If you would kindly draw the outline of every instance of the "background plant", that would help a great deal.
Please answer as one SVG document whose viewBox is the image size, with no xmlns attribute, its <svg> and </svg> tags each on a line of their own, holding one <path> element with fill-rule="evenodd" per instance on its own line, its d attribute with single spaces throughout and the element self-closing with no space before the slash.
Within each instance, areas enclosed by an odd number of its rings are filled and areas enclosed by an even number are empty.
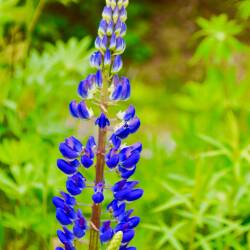
<svg viewBox="0 0 250 250">
<path fill-rule="evenodd" d="M 144 226 L 142 225 L 133 244 L 142 249 L 249 249 L 249 127 L 250 121 L 249 92 L 249 15 L 248 11 L 249 1 L 189 1 L 183 5 L 183 1 L 161 1 L 157 4 L 149 0 L 132 2 L 128 10 L 130 18 L 128 24 L 130 35 L 127 39 L 128 48 L 126 66 L 134 87 L 131 100 L 137 107 L 138 116 L 142 118 L 142 129 L 136 136 L 144 144 L 143 159 L 136 175 L 142 180 L 141 184 L 145 189 L 144 200 L 138 202 L 135 213 L 143 215 Z M 86 128 L 79 128 L 79 124 L 69 120 L 65 121 L 65 111 L 75 89 L 74 85 L 88 68 L 84 58 L 88 58 L 91 51 L 90 43 L 86 35 L 94 38 L 98 21 L 97 16 L 102 5 L 101 1 L 45 1 L 41 14 L 32 32 L 28 34 L 28 27 L 40 1 L 2 1 L 0 3 L 0 55 L 0 122 L 1 201 L 0 218 L 0 243 L 2 249 L 51 249 L 56 226 L 51 198 L 63 185 L 61 178 L 55 164 L 58 154 L 56 148 L 60 141 L 71 132 L 84 136 Z M 24 45 L 29 42 L 28 57 L 24 53 Z"/>
</svg>

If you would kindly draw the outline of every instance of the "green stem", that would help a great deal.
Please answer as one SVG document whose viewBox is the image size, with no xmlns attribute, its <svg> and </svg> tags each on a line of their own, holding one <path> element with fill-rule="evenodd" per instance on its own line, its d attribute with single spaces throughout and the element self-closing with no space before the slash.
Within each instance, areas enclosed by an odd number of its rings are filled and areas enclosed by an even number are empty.
<svg viewBox="0 0 250 250">
<path fill-rule="evenodd" d="M 29 26 L 28 25 L 27 32 L 27 38 L 25 50 L 25 55 L 27 55 L 28 54 L 31 42 L 32 35 L 36 25 L 41 15 L 46 3 L 46 0 L 40 0 L 37 7 L 36 6 L 35 12 Z"/>
</svg>

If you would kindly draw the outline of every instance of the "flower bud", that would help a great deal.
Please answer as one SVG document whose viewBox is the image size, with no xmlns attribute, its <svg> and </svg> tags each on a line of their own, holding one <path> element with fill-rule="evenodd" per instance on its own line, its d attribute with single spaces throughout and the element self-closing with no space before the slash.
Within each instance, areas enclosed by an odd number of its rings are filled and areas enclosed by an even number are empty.
<svg viewBox="0 0 250 250">
<path fill-rule="evenodd" d="M 101 50 L 105 51 L 107 49 L 108 39 L 106 35 L 102 38 L 100 46 L 101 48 Z"/>
<path fill-rule="evenodd" d="M 81 101 L 78 105 L 78 112 L 79 118 L 84 119 L 88 119 L 93 115 L 92 110 L 87 108 L 86 103 L 83 101 Z"/>
<path fill-rule="evenodd" d="M 116 6 L 113 12 L 113 19 L 114 23 L 116 23 L 118 19 L 119 15 L 119 10 L 118 6 Z"/>
<path fill-rule="evenodd" d="M 112 11 L 111 7 L 107 6 L 105 6 L 102 14 L 103 19 L 107 22 L 110 22 L 112 18 Z"/>
<path fill-rule="evenodd" d="M 116 47 L 116 35 L 113 33 L 110 39 L 109 49 L 112 50 L 114 50 Z"/>
<path fill-rule="evenodd" d="M 121 24 L 120 35 L 121 37 L 125 36 L 127 28 L 126 24 L 122 22 Z"/>
<path fill-rule="evenodd" d="M 99 25 L 98 31 L 98 35 L 102 37 L 103 36 L 106 34 L 107 24 L 107 22 L 103 19 L 102 19 Z"/>
<path fill-rule="evenodd" d="M 102 192 L 97 192 L 92 195 L 92 200 L 97 204 L 101 203 L 104 199 L 104 196 Z"/>
<path fill-rule="evenodd" d="M 124 22 L 127 20 L 127 12 L 125 8 L 126 7 L 122 7 L 120 10 L 119 16 L 121 21 Z"/>
<path fill-rule="evenodd" d="M 123 237 L 123 233 L 122 231 L 118 231 L 113 237 L 107 249 L 108 250 L 118 250 L 120 249 L 121 243 Z"/>
<path fill-rule="evenodd" d="M 76 101 L 74 99 L 69 105 L 69 109 L 72 116 L 76 118 L 79 118 L 78 111 L 77 106 L 78 108 L 78 105 Z"/>
<path fill-rule="evenodd" d="M 83 98 L 87 98 L 88 96 L 88 92 L 89 84 L 87 79 L 85 80 L 84 80 L 79 83 L 78 90 L 78 94 Z"/>
<path fill-rule="evenodd" d="M 116 0 L 110 0 L 111 3 L 110 3 L 112 10 L 114 10 L 116 6 Z"/>
<path fill-rule="evenodd" d="M 114 61 L 113 63 L 111 72 L 114 74 L 119 72 L 121 70 L 123 63 L 122 64 L 122 59 L 120 55 L 116 55 L 118 56 L 115 56 Z"/>
<path fill-rule="evenodd" d="M 95 41 L 95 48 L 99 50 L 100 50 L 101 46 L 101 39 L 98 35 Z"/>
<path fill-rule="evenodd" d="M 122 54 L 124 51 L 126 47 L 124 40 L 120 37 L 119 36 L 116 40 L 116 48 L 114 52 L 115 55 Z"/>
<path fill-rule="evenodd" d="M 123 0 L 118 0 L 117 5 L 119 8 L 120 10 L 123 6 Z"/>
<path fill-rule="evenodd" d="M 122 25 L 122 23 L 120 19 L 119 18 L 115 26 L 115 31 L 114 32 L 116 36 L 120 36 Z"/>
<path fill-rule="evenodd" d="M 123 0 L 123 5 L 126 9 L 129 3 L 129 0 Z"/>
<path fill-rule="evenodd" d="M 130 96 L 131 89 L 130 86 L 130 82 L 128 78 L 124 77 L 122 77 L 121 80 L 122 84 L 122 88 L 121 99 L 124 100 L 128 99 Z"/>
<path fill-rule="evenodd" d="M 139 128 L 140 126 L 140 121 L 138 117 L 135 117 L 131 119 L 128 123 L 128 127 L 130 131 L 131 134 L 136 132 Z"/>
<path fill-rule="evenodd" d="M 73 174 L 77 171 L 77 167 L 78 168 L 80 164 L 78 160 L 76 159 L 72 161 L 66 161 L 62 159 L 58 159 L 57 161 L 57 165 L 59 169 L 63 172 L 68 175 Z"/>
<path fill-rule="evenodd" d="M 116 86 L 115 86 L 114 90 L 111 95 L 110 98 L 110 99 L 115 101 L 120 99 L 122 91 L 122 86 L 120 83 Z"/>
<path fill-rule="evenodd" d="M 135 115 L 135 109 L 133 105 L 130 105 L 124 113 L 123 115 L 123 119 L 124 121 L 128 121 L 134 117 Z"/>
<path fill-rule="evenodd" d="M 110 21 L 108 24 L 106 32 L 108 36 L 111 36 L 113 32 L 113 29 L 114 25 L 113 21 Z"/>
<path fill-rule="evenodd" d="M 101 52 L 97 51 L 98 52 L 94 52 L 91 56 L 90 59 L 90 63 L 92 67 L 94 67 L 98 69 L 101 67 L 102 61 L 102 56 Z"/>
<path fill-rule="evenodd" d="M 106 4 L 107 6 L 111 6 L 111 0 L 106 0 Z"/>
<path fill-rule="evenodd" d="M 91 167 L 93 164 L 93 160 L 89 157 L 90 156 L 85 155 L 81 156 L 81 162 L 84 167 L 87 168 Z"/>
<path fill-rule="evenodd" d="M 96 73 L 95 81 L 98 88 L 99 86 L 99 88 L 102 87 L 103 81 L 102 77 L 102 73 L 101 70 L 98 70 Z"/>
<path fill-rule="evenodd" d="M 98 118 L 97 119 L 95 123 L 95 125 L 98 125 L 99 127 L 99 128 L 103 129 L 108 126 L 110 126 L 110 123 L 108 119 L 104 113 L 101 113 L 100 117 Z"/>
<path fill-rule="evenodd" d="M 111 65 L 111 53 L 109 49 L 107 49 L 104 56 L 104 66 L 106 66 L 106 67 Z"/>
<path fill-rule="evenodd" d="M 99 182 L 101 183 L 98 183 L 96 184 L 94 189 L 95 193 L 92 196 L 92 200 L 97 204 L 101 203 L 104 199 L 103 190 L 103 183 Z"/>
</svg>

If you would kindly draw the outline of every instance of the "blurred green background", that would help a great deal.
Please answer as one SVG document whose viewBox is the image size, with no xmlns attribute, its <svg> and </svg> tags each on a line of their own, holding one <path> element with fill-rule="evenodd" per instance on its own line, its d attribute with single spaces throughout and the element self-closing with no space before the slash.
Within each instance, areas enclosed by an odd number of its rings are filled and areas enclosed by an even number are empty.
<svg viewBox="0 0 250 250">
<path fill-rule="evenodd" d="M 141 141 L 144 145 L 143 156 L 135 175 L 145 190 L 144 198 L 132 205 L 142 220 L 133 243 L 139 250 L 250 250 L 250 40 L 250 0 L 229 0 L 225 1 L 205 0 L 172 1 L 168 0 L 131 0 L 128 10 L 128 33 L 126 37 L 127 49 L 124 56 L 124 74 L 132 79 L 132 97 L 123 107 L 133 102 L 142 121 L 140 132 L 130 138 L 129 142 Z M 64 188 L 65 176 L 57 169 L 58 145 L 67 136 L 73 135 L 83 138 L 94 130 L 89 123 L 73 121 L 68 114 L 68 103 L 75 98 L 78 83 L 90 71 L 88 62 L 104 2 L 99 0 L 0 0 L 0 250 L 51 250 L 56 243 L 55 232 L 59 226 L 55 218 L 55 210 L 51 202 L 52 196 Z M 89 199 L 83 196 L 83 201 L 89 203 Z M 85 213 L 88 217 L 90 210 L 86 209 Z"/>
</svg>

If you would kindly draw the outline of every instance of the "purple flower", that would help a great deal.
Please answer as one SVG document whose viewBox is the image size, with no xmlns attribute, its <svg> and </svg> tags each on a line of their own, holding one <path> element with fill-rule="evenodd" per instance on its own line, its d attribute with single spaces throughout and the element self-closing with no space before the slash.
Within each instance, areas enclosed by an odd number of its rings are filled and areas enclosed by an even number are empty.
<svg viewBox="0 0 250 250">
<path fill-rule="evenodd" d="M 101 37 L 97 36 L 97 37 L 95 41 L 95 48 L 99 50 L 101 49 Z M 91 62 L 91 59 L 90 60 Z M 92 63 L 91 64 L 92 66 Z"/>
<path fill-rule="evenodd" d="M 79 118 L 84 119 L 89 119 L 92 115 L 92 114 L 91 110 L 88 109 L 85 102 L 83 101 L 81 101 L 78 105 L 78 112 Z"/>
<path fill-rule="evenodd" d="M 121 15 L 119 15 L 122 22 L 125 22 L 127 19 L 127 12 L 125 7 L 124 6 L 120 9 L 120 13 L 119 14 Z"/>
<path fill-rule="evenodd" d="M 57 234 L 60 241 L 64 244 L 72 243 L 72 241 L 74 238 L 74 236 L 72 232 L 65 227 L 63 227 L 63 231 L 61 230 L 57 230 Z"/>
<path fill-rule="evenodd" d="M 79 95 L 83 98 L 86 98 L 88 95 L 89 84 L 88 80 L 84 80 L 80 82 L 78 87 L 78 91 Z M 73 109 L 71 110 L 76 110 L 76 106 L 75 108 L 70 108 L 70 110 Z M 75 102 L 74 105 L 76 105 L 76 101 L 73 102 Z"/>
<path fill-rule="evenodd" d="M 71 195 L 79 195 L 85 187 L 85 182 L 86 180 L 80 172 L 77 172 L 77 173 L 73 175 L 68 177 L 68 179 L 66 183 L 66 187 L 68 191 Z"/>
<path fill-rule="evenodd" d="M 108 119 L 104 113 L 101 113 L 100 117 L 98 118 L 97 119 L 95 123 L 95 125 L 98 125 L 99 127 L 99 128 L 103 129 L 108 126 L 110 126 L 110 123 Z"/>
<path fill-rule="evenodd" d="M 73 101 L 69 104 L 69 109 L 72 116 L 76 118 L 85 119 L 89 119 L 92 115 L 92 110 L 88 109 L 86 105 L 85 101 L 81 101 L 78 105 L 75 100 Z"/>
<path fill-rule="evenodd" d="M 108 38 L 106 35 L 101 39 L 100 48 L 101 46 L 101 50 L 105 51 L 107 48 L 108 42 Z"/>
<path fill-rule="evenodd" d="M 103 11 L 102 14 L 103 19 L 107 21 L 107 22 L 111 21 L 112 17 L 112 8 L 107 6 L 105 6 Z"/>
<path fill-rule="evenodd" d="M 116 148 L 112 148 L 108 153 L 107 155 L 106 153 L 106 163 L 108 167 L 112 169 L 113 168 L 114 168 L 118 165 L 119 161 L 119 155 L 117 154 L 117 150 L 114 149 Z"/>
<path fill-rule="evenodd" d="M 127 179 L 131 177 L 134 173 L 136 169 L 136 165 L 131 168 L 128 169 L 124 168 L 120 165 L 119 164 L 118 168 L 120 175 L 122 178 Z"/>
<path fill-rule="evenodd" d="M 116 35 L 113 33 L 110 39 L 109 44 L 109 48 L 112 52 L 116 47 Z"/>
<path fill-rule="evenodd" d="M 60 170 L 66 174 L 73 174 L 77 171 L 77 167 L 78 168 L 80 164 L 78 160 L 76 159 L 72 161 L 67 161 L 62 159 L 58 159 L 57 161 L 57 165 Z"/>
<path fill-rule="evenodd" d="M 90 62 L 91 66 L 92 66 L 98 69 L 101 67 L 102 61 L 102 57 L 101 52 L 97 51 L 98 52 L 95 52 L 91 55 L 90 60 Z"/>
<path fill-rule="evenodd" d="M 102 19 L 99 25 L 98 31 L 98 35 L 100 36 L 104 36 L 106 34 L 107 24 L 106 20 Z"/>
<path fill-rule="evenodd" d="M 75 237 L 80 238 L 81 238 L 85 235 L 87 228 L 87 221 L 83 215 L 80 209 L 78 209 L 77 213 L 77 217 L 74 223 L 73 230 L 73 234 L 74 232 Z"/>
<path fill-rule="evenodd" d="M 103 183 L 97 183 L 95 186 L 95 190 L 94 188 L 95 193 L 92 195 L 92 199 L 94 202 L 94 203 L 98 204 L 102 202 L 104 200 L 103 189 Z"/>
<path fill-rule="evenodd" d="M 80 154 L 82 150 L 82 146 L 81 142 L 76 139 L 76 138 L 72 136 L 68 138 L 67 138 L 63 144 L 62 142 L 59 146 L 59 149 L 61 153 L 65 158 L 69 159 L 73 159 L 77 158 Z"/>
<path fill-rule="evenodd" d="M 111 240 L 114 234 L 113 229 L 111 227 L 111 221 L 105 221 L 100 228 L 100 239 L 102 243 L 107 242 Z"/>
<path fill-rule="evenodd" d="M 76 118 L 79 118 L 78 111 L 77 107 L 78 109 L 78 104 L 74 99 L 69 105 L 69 109 L 72 116 Z"/>
<path fill-rule="evenodd" d="M 120 55 L 116 55 L 118 56 L 115 56 L 111 71 L 112 71 L 113 74 L 118 73 L 121 69 L 123 65 L 122 59 Z"/>
<path fill-rule="evenodd" d="M 109 49 L 107 49 L 104 56 L 104 66 L 110 66 L 111 64 L 111 53 Z"/>
<path fill-rule="evenodd" d="M 107 210 L 112 213 L 115 218 L 119 217 L 119 216 L 125 212 L 126 207 L 126 203 L 118 201 L 119 200 L 114 199 L 109 205 L 108 203 Z"/>
<path fill-rule="evenodd" d="M 125 111 L 123 116 L 123 120 L 127 122 L 128 121 L 134 117 L 135 115 L 135 109 L 133 105 L 130 105 L 126 111 Z"/>
<path fill-rule="evenodd" d="M 106 33 L 107 33 L 108 36 L 111 36 L 114 30 L 114 25 L 113 21 L 110 21 L 108 24 Z"/>
<path fill-rule="evenodd" d="M 75 212 L 73 206 L 70 205 L 65 202 L 65 200 L 62 204 L 56 203 L 54 200 L 53 202 L 56 207 L 56 217 L 59 222 L 63 225 L 67 225 L 71 224 L 73 220 L 75 217 Z"/>
<path fill-rule="evenodd" d="M 112 100 L 127 100 L 130 96 L 131 89 L 130 88 L 130 81 L 125 77 L 121 77 L 121 79 L 116 75 L 114 75 L 112 83 L 113 85 L 113 91 L 110 98 Z"/>
<path fill-rule="evenodd" d="M 118 54 L 122 54 L 124 51 L 126 47 L 125 43 L 123 39 L 124 38 L 118 37 L 116 40 L 116 46 L 115 53 Z"/>
<path fill-rule="evenodd" d="M 126 24 L 122 22 L 121 25 L 120 32 L 120 36 L 123 37 L 125 36 L 127 29 L 127 28 Z"/>
<path fill-rule="evenodd" d="M 115 23 L 116 23 L 119 17 L 119 13 L 120 15 L 119 10 L 118 6 L 117 5 L 113 11 L 113 19 Z"/>
<path fill-rule="evenodd" d="M 87 107 L 92 103 L 99 106 L 100 112 L 95 121 L 98 130 L 97 145 L 93 136 L 89 136 L 85 146 L 72 135 L 58 146 L 63 158 L 57 160 L 57 167 L 66 175 L 65 186 L 68 193 L 62 191 L 60 197 L 56 196 L 52 200 L 56 210 L 56 218 L 63 227 L 63 231 L 58 229 L 57 234 L 62 246 L 58 246 L 55 250 L 76 250 L 74 243 L 85 236 L 89 224 L 92 230 L 99 230 L 101 243 L 105 243 L 111 240 L 115 232 L 122 231 L 123 235 L 120 250 L 135 250 L 135 247 L 128 247 L 135 234 L 135 230 L 141 219 L 137 216 L 132 216 L 133 209 L 127 210 L 127 205 L 143 196 L 143 190 L 137 187 L 138 181 L 128 179 L 135 173 L 142 149 L 141 143 L 135 143 L 129 146 L 123 146 L 121 142 L 140 128 L 140 121 L 136 114 L 134 106 L 130 105 L 124 112 L 118 112 L 117 117 L 121 120 L 118 125 L 114 119 L 107 117 L 109 106 L 128 99 L 131 93 L 131 85 L 128 78 L 118 75 L 122 68 L 123 62 L 121 55 L 126 47 L 124 37 L 127 29 L 126 25 L 128 0 L 106 0 L 106 5 L 102 12 L 102 19 L 99 24 L 98 35 L 95 40 L 96 51 L 90 56 L 90 63 L 93 68 L 93 72 L 80 82 L 77 89 L 79 100 L 72 100 L 69 105 L 69 111 L 74 118 L 81 119 L 90 119 L 93 115 L 92 109 Z M 82 204 L 77 202 L 81 193 L 87 188 L 93 189 L 92 201 L 93 200 L 91 219 L 90 223 L 84 216 L 82 210 L 77 208 Z M 113 198 L 108 205 L 107 209 L 115 219 L 115 223 L 108 221 L 100 223 L 100 205 L 104 200 L 104 190 L 112 193 Z M 121 178 L 111 188 L 105 187 L 104 177 L 107 167 L 114 170 Z M 93 176 L 84 173 L 95 163 L 95 178 L 89 181 L 95 181 L 95 185 L 86 185 L 87 180 L 82 173 L 86 176 Z M 91 237 L 90 241 L 97 240 Z"/>
</svg>

